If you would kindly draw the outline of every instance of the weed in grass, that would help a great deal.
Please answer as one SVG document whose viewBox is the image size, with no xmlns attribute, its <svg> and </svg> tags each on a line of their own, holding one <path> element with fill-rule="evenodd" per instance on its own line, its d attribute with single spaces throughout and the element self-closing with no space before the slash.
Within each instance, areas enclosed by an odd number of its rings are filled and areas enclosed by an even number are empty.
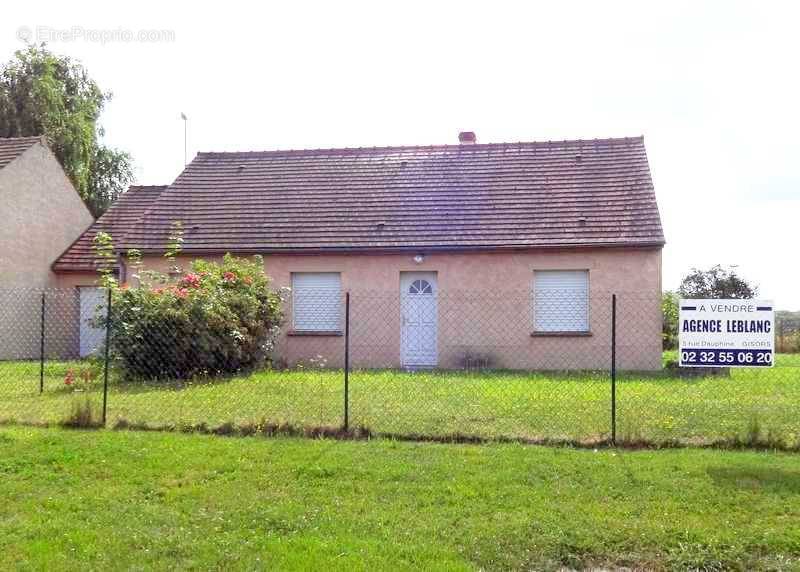
<svg viewBox="0 0 800 572">
<path fill-rule="evenodd" d="M 642 432 L 640 424 L 634 421 L 627 421 L 622 428 L 622 434 L 621 441 L 618 437 L 617 442 L 624 445 L 633 445 L 642 443 L 646 441 Z"/>
<path fill-rule="evenodd" d="M 73 401 L 71 411 L 67 417 L 61 421 L 60 425 L 64 427 L 73 428 L 96 428 L 102 426 L 102 421 L 99 416 L 95 414 L 94 407 L 92 401 L 88 396 L 83 398 L 78 398 Z"/>
<path fill-rule="evenodd" d="M 723 448 L 742 449 L 746 448 L 764 450 L 800 451 L 800 441 L 792 435 L 785 435 L 773 428 L 768 428 L 765 433 L 758 416 L 751 416 L 743 432 L 734 434 L 724 439 L 716 440 L 708 444 L 714 447 Z"/>
<path fill-rule="evenodd" d="M 747 430 L 745 438 L 745 443 L 754 446 L 761 442 L 761 425 L 758 417 L 753 415 L 748 422 Z"/>
<path fill-rule="evenodd" d="M 212 430 L 212 434 L 224 436 L 236 434 L 236 429 L 235 425 L 231 422 L 227 422 L 220 425 Z"/>
</svg>

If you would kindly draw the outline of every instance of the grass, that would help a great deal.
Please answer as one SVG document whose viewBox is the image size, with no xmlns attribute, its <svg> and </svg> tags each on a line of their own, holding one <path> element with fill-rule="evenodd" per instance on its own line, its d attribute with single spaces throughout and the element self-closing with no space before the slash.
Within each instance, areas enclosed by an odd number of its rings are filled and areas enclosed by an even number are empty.
<svg viewBox="0 0 800 572">
<path fill-rule="evenodd" d="M 479 445 L 280 438 L 227 438 L 169 433 L 2 427 L 0 437 L 0 568 L 56 570 L 91 569 L 296 569 L 359 570 L 404 569 L 467 570 L 545 569 L 625 566 L 651 569 L 754 570 L 800 569 L 800 471 L 796 454 L 688 449 L 630 451 L 550 448 L 516 444 Z"/>
<path fill-rule="evenodd" d="M 497 371 L 475 372 L 454 371 L 412 372 L 386 371 L 363 371 L 350 374 L 350 424 L 366 426 L 374 433 L 434 437 L 465 435 L 488 438 L 507 437 L 534 440 L 601 442 L 610 436 L 610 384 L 607 372 L 556 373 Z M 723 440 L 786 447 L 800 447 L 800 355 L 780 355 L 775 369 L 733 369 L 730 377 L 679 378 L 668 372 L 620 374 L 617 389 L 617 434 L 620 441 L 658 443 L 674 442 L 705 443 Z M 265 421 L 303 426 L 338 426 L 342 424 L 344 392 L 342 371 L 331 370 L 296 370 L 288 371 L 266 371 L 225 379 L 164 383 L 119 383 L 112 377 L 108 399 L 108 421 L 159 427 L 205 424 L 214 427 L 229 423 L 240 425 Z M 101 375 L 88 384 L 83 392 L 63 383 L 68 370 L 80 371 L 82 364 L 47 362 L 43 394 L 39 394 L 39 368 L 36 362 L 0 362 L 0 420 L 34 423 L 62 423 L 74 412 L 75 402 L 90 403 L 96 419 L 102 403 Z"/>
</svg>

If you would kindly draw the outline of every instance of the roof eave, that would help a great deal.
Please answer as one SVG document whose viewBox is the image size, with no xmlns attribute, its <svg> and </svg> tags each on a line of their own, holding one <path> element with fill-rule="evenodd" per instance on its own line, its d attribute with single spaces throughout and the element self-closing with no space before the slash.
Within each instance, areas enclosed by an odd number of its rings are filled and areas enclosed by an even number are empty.
<svg viewBox="0 0 800 572">
<path fill-rule="evenodd" d="M 264 254 L 303 255 L 338 254 L 386 254 L 416 252 L 458 253 L 477 252 L 523 251 L 530 250 L 560 250 L 606 248 L 662 249 L 665 244 L 664 240 L 628 243 L 613 242 L 601 243 L 534 245 L 444 245 L 422 246 L 366 247 L 345 247 L 339 246 L 322 248 L 318 247 L 300 248 L 293 247 L 289 248 L 233 248 L 229 249 L 207 248 L 184 248 L 180 254 L 199 256 L 210 255 L 222 255 L 229 252 L 240 254 Z M 163 249 L 138 248 L 143 255 L 160 255 L 164 253 Z"/>
</svg>

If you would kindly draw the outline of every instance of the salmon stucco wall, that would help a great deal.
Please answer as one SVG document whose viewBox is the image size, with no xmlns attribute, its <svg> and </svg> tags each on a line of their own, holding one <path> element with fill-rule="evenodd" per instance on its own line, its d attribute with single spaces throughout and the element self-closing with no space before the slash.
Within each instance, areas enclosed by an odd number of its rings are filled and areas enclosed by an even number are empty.
<svg viewBox="0 0 800 572">
<path fill-rule="evenodd" d="M 401 320 L 400 307 L 400 272 L 428 271 L 437 273 L 437 335 L 438 367 L 459 369 L 471 362 L 499 368 L 556 370 L 606 368 L 610 365 L 611 293 L 617 293 L 617 343 L 618 365 L 621 369 L 649 370 L 661 368 L 661 249 L 584 249 L 472 253 L 426 253 L 421 263 L 414 262 L 414 254 L 265 255 L 265 270 L 277 286 L 290 287 L 292 272 L 341 272 L 342 291 L 351 293 L 351 361 L 355 367 L 400 367 Z M 535 270 L 589 270 L 589 335 L 552 336 L 535 333 L 532 294 Z M 341 335 L 309 336 L 291 335 L 291 301 L 286 306 L 286 321 L 277 349 L 277 358 L 289 365 L 322 361 L 328 366 L 339 367 L 343 364 L 344 344 Z M 162 257 L 146 257 L 143 264 L 148 268 L 166 270 L 169 264 Z M 185 256 L 179 263 L 187 268 L 191 259 Z"/>
<path fill-rule="evenodd" d="M 0 171 L 0 220 L 4 221 L 0 227 L 0 288 L 20 287 L 35 288 L 51 287 L 55 285 L 56 278 L 50 267 L 56 258 L 92 224 L 93 218 L 74 188 L 52 152 L 43 145 L 36 143 Z"/>
<path fill-rule="evenodd" d="M 71 272 L 56 274 L 55 288 L 47 293 L 48 301 L 48 310 L 55 316 L 57 323 L 49 326 L 53 331 L 48 330 L 47 345 L 49 355 L 74 358 L 79 355 L 80 337 L 80 319 L 89 319 L 89 317 L 81 316 L 80 303 L 80 288 L 98 286 L 99 274 L 84 272 Z M 52 293 L 53 301 L 49 301 Z M 59 306 L 53 306 L 57 301 Z"/>
<path fill-rule="evenodd" d="M 5 327 L 8 332 L 0 350 L 0 359 L 38 359 L 40 354 L 41 322 L 42 302 L 44 302 L 45 318 L 45 358 L 50 359 L 75 359 L 79 354 L 80 328 L 80 298 L 79 287 L 97 287 L 98 273 L 62 273 L 55 275 L 54 281 L 45 288 L 24 288 L 0 289 L 0 305 L 13 310 L 2 315 L 0 331 Z"/>
<path fill-rule="evenodd" d="M 21 359 L 38 357 L 40 350 L 41 306 L 41 289 L 58 287 L 59 281 L 50 266 L 60 254 L 92 224 L 93 218 L 50 150 L 38 142 L 0 170 L 0 282 L 0 298 L 2 302 L 0 325 L 0 337 L 3 341 L 0 351 L 0 359 Z M 50 293 L 50 304 L 46 305 L 47 326 L 51 331 L 52 349 L 61 344 L 61 316 L 74 312 L 74 299 L 60 293 Z"/>
</svg>

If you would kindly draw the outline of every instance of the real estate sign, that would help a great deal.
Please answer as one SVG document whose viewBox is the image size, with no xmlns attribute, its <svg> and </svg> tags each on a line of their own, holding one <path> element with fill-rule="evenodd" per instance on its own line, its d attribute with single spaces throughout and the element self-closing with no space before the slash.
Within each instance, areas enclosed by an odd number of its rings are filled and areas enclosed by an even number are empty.
<svg viewBox="0 0 800 572">
<path fill-rule="evenodd" d="M 774 362 L 774 318 L 773 305 L 770 301 L 760 300 L 710 299 L 681 299 L 680 303 L 679 322 L 679 366 L 684 367 L 772 367 Z"/>
</svg>

